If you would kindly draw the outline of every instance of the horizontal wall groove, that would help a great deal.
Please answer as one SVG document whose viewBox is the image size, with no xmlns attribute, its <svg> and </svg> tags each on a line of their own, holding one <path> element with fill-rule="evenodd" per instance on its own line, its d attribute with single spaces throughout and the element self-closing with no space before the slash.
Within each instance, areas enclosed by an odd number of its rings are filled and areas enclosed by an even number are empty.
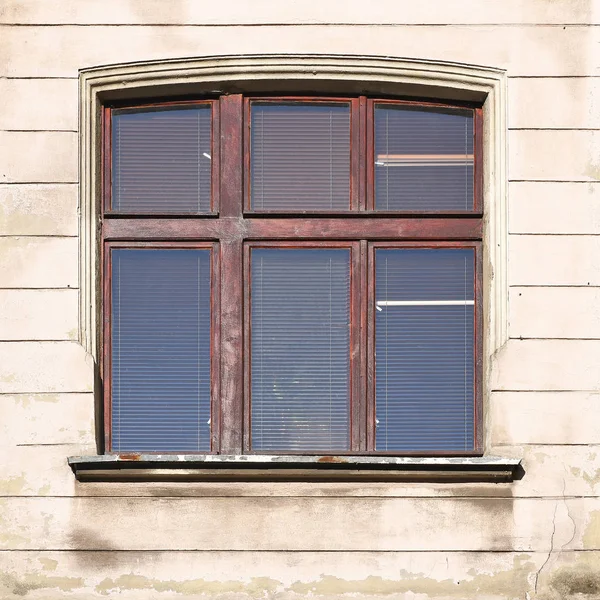
<svg viewBox="0 0 600 600">
<path fill-rule="evenodd" d="M 507 503 L 518 502 L 544 501 L 553 502 L 570 497 L 557 494 L 546 496 L 526 496 L 516 497 L 511 495 L 503 496 L 487 496 L 483 495 L 467 496 L 462 495 L 452 496 L 408 496 L 390 497 L 394 499 L 404 499 L 409 500 L 418 499 L 436 502 L 447 500 L 470 502 L 474 497 L 495 502 L 503 502 Z M 346 502 L 353 503 L 363 496 L 335 496 L 327 495 L 319 496 L 311 495 L 307 496 L 297 495 L 275 496 L 271 495 L 259 496 L 243 496 L 216 495 L 212 496 L 168 496 L 168 500 L 187 502 L 204 498 L 214 498 L 235 502 L 248 497 L 270 498 L 278 502 L 294 502 L 299 498 L 306 498 L 319 502 L 327 499 L 348 501 Z M 117 499 L 123 498 L 135 498 L 140 505 L 153 503 L 158 497 L 154 496 L 116 496 L 112 495 L 84 496 L 39 496 L 29 495 L 20 498 L 31 502 L 40 501 L 46 501 L 53 498 L 63 501 L 69 501 L 76 500 L 83 503 L 89 498 L 98 503 L 113 502 Z M 388 503 L 390 496 L 377 495 L 369 498 Z M 503 485 L 510 490 L 511 484 L 491 484 L 495 486 Z M 584 497 L 580 495 L 573 495 L 570 499 L 579 499 Z M 448 482 L 447 486 L 460 485 Z M 216 486 L 225 482 L 214 482 Z M 600 498 L 591 494 L 590 498 Z M 79 483 L 81 487 L 87 483 Z M 15 498 L 18 496 L 6 496 Z M 491 485 L 487 483 L 482 485 Z"/>
<path fill-rule="evenodd" d="M 15 291 L 19 290 L 20 291 L 45 291 L 66 290 L 76 290 L 80 289 L 76 286 L 71 287 L 70 285 L 65 287 L 0 287 L 0 290 Z"/>
<path fill-rule="evenodd" d="M 78 129 L 13 129 L 3 128 L 5 129 L 0 129 L 0 131 L 10 133 L 71 133 L 78 133 Z"/>
<path fill-rule="evenodd" d="M 557 501 L 587 499 L 598 499 L 600 496 L 594 494 L 533 496 L 495 495 L 463 495 L 459 496 L 445 495 L 414 495 L 392 494 L 380 495 L 370 494 L 353 495 L 343 494 L 328 494 L 319 495 L 293 494 L 282 495 L 274 494 L 239 494 L 235 495 L 219 494 L 188 494 L 181 496 L 164 494 L 140 495 L 116 495 L 110 496 L 85 494 L 87 495 L 33 495 L 0 495 L 0 500 L 18 499 L 23 500 L 32 499 L 66 499 L 70 500 L 77 499 L 131 499 L 135 500 L 152 499 L 174 500 L 179 499 L 195 500 L 212 499 L 253 499 L 257 498 L 270 499 L 309 499 L 317 501 L 332 499 L 336 500 L 345 499 L 352 499 L 357 502 L 361 500 L 386 500 L 390 499 L 423 500 L 433 500 L 443 502 L 449 499 L 479 500 L 496 502 L 503 500 L 519 501 L 540 500 Z M 221 480 L 220 484 L 227 483 Z"/>
<path fill-rule="evenodd" d="M 20 444 L 16 444 L 15 447 L 53 447 L 60 446 L 69 447 L 74 445 L 71 443 L 24 443 Z M 58 392 L 54 395 L 62 394 L 62 392 Z M 33 393 L 29 395 L 37 395 Z"/>
<path fill-rule="evenodd" d="M 450 553 L 465 554 L 523 554 L 523 551 L 494 549 L 476 550 L 469 549 L 465 550 L 425 550 L 419 549 L 415 550 L 381 549 L 372 550 L 356 549 L 346 549 L 342 550 L 336 549 L 329 550 L 297 549 L 292 550 L 286 549 L 262 549 L 258 550 L 233 548 L 229 549 L 215 549 L 209 548 L 201 550 L 193 549 L 121 549 L 117 550 L 97 549 L 78 549 L 52 548 L 30 549 L 0 549 L 0 553 L 31 552 L 91 553 L 109 553 L 113 555 L 119 553 L 141 553 L 148 554 L 165 553 L 172 554 L 183 553 L 187 554 L 196 553 L 233 553 L 272 554 L 276 553 L 293 554 L 325 554 L 323 555 L 350 553 L 355 554 L 372 554 L 441 553 L 446 554 Z M 581 549 L 577 550 L 563 549 L 555 552 L 599 552 L 594 549 Z M 541 551 L 529 551 L 533 553 L 544 553 Z"/>
<path fill-rule="evenodd" d="M 525 284 L 522 283 L 518 284 L 509 286 L 509 289 L 521 289 L 540 288 L 540 289 L 547 288 L 559 288 L 590 289 L 594 289 L 599 287 L 599 286 L 587 284 L 574 284 L 570 285 L 566 284 Z"/>
<path fill-rule="evenodd" d="M 12 186 L 16 185 L 25 187 L 29 185 L 34 186 L 69 186 L 77 186 L 79 182 L 40 182 L 36 183 L 26 182 L 0 182 L 0 190 L 4 187 Z"/>
<path fill-rule="evenodd" d="M 584 447 L 595 448 L 600 447 L 600 444 L 592 443 L 557 443 L 559 442 L 547 443 L 538 442 L 532 443 L 528 442 L 518 443 L 514 443 L 495 443 L 493 447 L 509 447 L 513 448 L 518 447 L 527 447 L 531 446 L 536 447 Z M 597 394 L 600 390 L 595 390 Z"/>
<path fill-rule="evenodd" d="M 66 239 L 77 238 L 77 235 L 53 234 L 31 234 L 0 234 L 0 238 L 16 238 L 20 239 L 25 238 L 41 238 L 62 239 Z"/>
<path fill-rule="evenodd" d="M 600 181 L 596 180 L 591 180 L 579 179 L 575 180 L 561 179 L 508 179 L 508 183 L 573 183 L 590 184 L 600 183 Z"/>
<path fill-rule="evenodd" d="M 505 23 L 492 23 L 488 22 L 476 23 L 459 22 L 453 23 L 434 23 L 423 22 L 415 23 L 393 22 L 355 22 L 351 21 L 327 22 L 313 22 L 300 20 L 296 22 L 253 22 L 231 23 L 171 23 L 163 22 L 129 23 L 125 22 L 117 23 L 79 23 L 75 22 L 65 23 L 37 23 L 1 22 L 0 27 L 79 27 L 83 28 L 94 27 L 105 27 L 116 28 L 120 27 L 135 28 L 167 27 L 171 28 L 192 27 L 200 28 L 285 27 L 324 27 L 341 26 L 364 27 L 409 27 L 419 28 L 426 27 L 447 28 L 456 27 L 479 28 L 497 27 L 506 28 L 536 28 L 540 27 L 555 28 L 592 28 L 599 27 L 600 23 L 548 23 L 544 22 L 536 23 L 509 22 Z"/>
<path fill-rule="evenodd" d="M 14 344 L 14 343 L 47 342 L 54 343 L 61 342 L 65 342 L 77 341 L 76 338 L 72 338 L 64 337 L 66 338 L 48 339 L 27 338 L 21 339 L 2 339 L 0 336 L 0 343 Z M 0 291 L 2 291 L 1 287 Z"/>
<path fill-rule="evenodd" d="M 600 131 L 600 128 L 582 127 L 509 127 L 507 131 L 572 131 Z"/>
<path fill-rule="evenodd" d="M 545 184 L 550 183 L 554 184 L 575 185 L 581 185 L 600 184 L 600 180 L 578 180 L 574 181 L 560 180 L 525 180 L 513 179 L 512 182 L 516 183 L 539 184 Z"/>
<path fill-rule="evenodd" d="M 521 394 L 530 393 L 538 394 L 547 393 L 567 393 L 596 394 L 600 393 L 600 389 L 535 389 L 533 390 L 529 389 L 525 390 L 513 389 L 497 389 L 493 388 L 489 390 L 495 394 L 502 393 L 517 393 Z M 541 445 L 539 444 L 519 444 L 519 446 L 524 445 Z M 501 444 L 504 446 L 514 446 L 514 444 Z M 579 444 L 582 446 L 592 445 L 594 444 Z M 557 444 L 544 444 L 550 446 Z"/>
<path fill-rule="evenodd" d="M 587 79 L 593 79 L 600 78 L 600 75 L 508 75 L 508 80 L 525 79 Z"/>
<path fill-rule="evenodd" d="M 41 396 L 46 395 L 51 396 L 73 394 L 79 395 L 84 394 L 93 394 L 93 391 L 83 392 L 79 392 L 63 391 L 57 392 L 51 391 L 53 392 L 0 392 L 0 397 L 5 396 L 19 397 L 20 396 L 26 397 L 31 396 Z M 73 443 L 72 446 L 77 446 L 77 443 Z M 72 340 L 64 340 L 67 341 L 74 341 Z"/>
<path fill-rule="evenodd" d="M 564 288 L 568 289 L 570 288 L 593 289 L 600 289 L 600 285 L 569 285 L 559 284 L 555 285 L 533 284 L 518 284 L 514 285 L 510 285 L 510 289 L 517 290 L 517 289 L 554 288 Z"/>
<path fill-rule="evenodd" d="M 550 336 L 540 337 L 542 336 L 509 335 L 509 340 L 528 340 L 551 341 L 600 341 L 600 337 L 560 337 Z M 44 340 L 47 341 L 52 341 L 50 340 Z"/>
<path fill-rule="evenodd" d="M 521 237 L 525 236 L 534 237 L 583 237 L 598 238 L 598 234 L 590 233 L 579 233 L 575 232 L 563 233 L 550 232 L 548 233 L 544 232 L 540 233 L 535 232 L 529 233 L 517 232 L 508 234 L 513 237 L 519 236 Z"/>
<path fill-rule="evenodd" d="M 75 76 L 16 76 L 0 75 L 0 80 L 73 80 L 77 81 L 79 77 Z"/>
<path fill-rule="evenodd" d="M 579 389 L 575 390 L 514 390 L 501 389 L 497 390 L 493 390 L 495 394 L 509 393 L 510 394 L 518 393 L 523 394 L 559 394 L 568 393 L 595 394 L 600 393 L 600 389 L 590 390 L 585 389 L 583 390 Z"/>
<path fill-rule="evenodd" d="M 77 181 L 10 181 L 6 181 L 1 183 L 1 185 L 8 186 L 36 185 L 77 185 L 80 183 Z"/>
</svg>

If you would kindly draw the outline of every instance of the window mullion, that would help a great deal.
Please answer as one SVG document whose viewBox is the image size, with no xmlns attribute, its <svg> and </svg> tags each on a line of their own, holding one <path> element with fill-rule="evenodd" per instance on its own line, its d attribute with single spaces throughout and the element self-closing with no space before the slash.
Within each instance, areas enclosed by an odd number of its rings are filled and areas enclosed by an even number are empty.
<svg viewBox="0 0 600 600">
<path fill-rule="evenodd" d="M 243 276 L 242 254 L 243 242 L 239 234 L 226 239 L 221 240 L 221 288 L 220 311 L 221 379 L 220 414 L 220 454 L 242 454 L 243 426 Z M 243 176 L 242 127 L 243 103 L 241 94 L 221 96 L 219 113 L 220 119 L 220 165 L 221 169 L 219 202 L 220 219 L 241 218 L 243 203 Z"/>
<path fill-rule="evenodd" d="M 363 128 L 362 123 L 363 112 L 362 107 L 362 98 L 357 98 L 352 100 L 351 107 L 351 119 L 350 152 L 351 162 L 350 166 L 351 170 L 351 183 L 350 190 L 351 194 L 350 203 L 350 207 L 352 211 L 362 210 L 363 186 L 362 180 L 363 166 L 363 154 L 361 141 Z"/>
<path fill-rule="evenodd" d="M 365 452 L 368 448 L 368 366 L 370 362 L 368 354 L 368 310 L 370 305 L 369 298 L 368 259 L 368 244 L 367 240 L 361 240 L 359 248 L 359 289 L 358 305 L 359 319 L 357 323 L 359 342 L 359 377 L 357 394 L 354 400 L 356 407 L 354 414 L 358 414 L 356 425 L 359 431 L 358 451 Z"/>
<path fill-rule="evenodd" d="M 372 244 L 366 243 L 367 248 L 366 250 L 367 258 L 365 262 L 366 280 L 367 291 L 365 295 L 366 309 L 366 387 L 366 393 L 365 397 L 366 403 L 366 451 L 373 452 L 375 448 L 376 422 L 375 413 L 375 308 L 375 294 L 374 249 Z"/>
<path fill-rule="evenodd" d="M 374 209 L 375 204 L 374 167 L 374 101 L 371 99 L 366 99 L 363 111 L 365 127 L 363 152 L 365 156 L 365 197 L 364 202 L 365 210 L 370 211 Z"/>
<path fill-rule="evenodd" d="M 361 96 L 358 100 L 359 107 L 358 110 L 358 133 L 356 143 L 354 136 L 352 141 L 354 145 L 352 149 L 353 154 L 358 155 L 358 211 L 365 211 L 367 208 L 367 185 L 368 155 L 366 143 L 367 137 L 367 110 L 368 102 L 366 96 Z"/>
</svg>

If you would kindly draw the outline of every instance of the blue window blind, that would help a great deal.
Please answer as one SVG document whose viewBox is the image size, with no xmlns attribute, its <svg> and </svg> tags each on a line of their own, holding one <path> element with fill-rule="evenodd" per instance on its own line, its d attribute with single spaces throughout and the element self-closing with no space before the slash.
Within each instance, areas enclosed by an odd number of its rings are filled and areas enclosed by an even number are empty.
<svg viewBox="0 0 600 600">
<path fill-rule="evenodd" d="M 421 451 L 468 451 L 474 448 L 474 251 L 470 249 L 376 249 L 376 449 L 382 451 L 416 452 Z"/>
<path fill-rule="evenodd" d="M 205 213 L 211 210 L 211 107 L 201 106 L 152 109 L 114 110 L 112 116 L 112 189 L 111 206 L 113 211 L 145 213 Z"/>
<path fill-rule="evenodd" d="M 111 376 L 112 388 L 112 450 L 120 451 L 210 451 L 210 250 L 184 249 L 112 249 L 112 318 L 111 322 L 112 362 Z"/>
<path fill-rule="evenodd" d="M 375 106 L 375 184 L 376 192 L 375 209 L 382 210 L 417 211 L 472 210 L 474 203 L 473 187 L 474 181 L 474 153 L 473 111 L 466 109 L 434 108 L 405 106 L 392 106 L 381 104 Z"/>
<path fill-rule="evenodd" d="M 251 207 L 255 210 L 306 211 L 317 210 L 348 210 L 350 206 L 350 107 L 348 103 L 327 104 L 314 103 L 310 104 L 294 103 L 281 104 L 269 103 L 252 103 L 251 108 Z"/>
<path fill-rule="evenodd" d="M 350 249 L 306 249 L 254 248 L 251 255 L 251 421 L 252 449 L 257 450 L 279 450 L 319 452 L 347 450 L 349 446 L 350 348 Z"/>
</svg>

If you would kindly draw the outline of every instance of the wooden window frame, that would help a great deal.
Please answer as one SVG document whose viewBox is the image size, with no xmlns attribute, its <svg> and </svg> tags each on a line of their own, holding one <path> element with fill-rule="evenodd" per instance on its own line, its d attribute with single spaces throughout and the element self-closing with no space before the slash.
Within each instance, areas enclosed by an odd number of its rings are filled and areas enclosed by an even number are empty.
<svg viewBox="0 0 600 600">
<path fill-rule="evenodd" d="M 103 302 L 103 323 L 101 376 L 104 386 L 104 451 L 111 454 L 110 353 L 110 249 L 115 248 L 142 247 L 176 247 L 211 248 L 211 335 L 211 455 L 266 454 L 250 448 L 249 327 L 249 259 L 251 247 L 351 247 L 352 347 L 356 350 L 351 363 L 350 451 L 328 454 L 427 456 L 479 456 L 483 454 L 482 410 L 483 398 L 483 277 L 483 112 L 481 106 L 468 103 L 420 101 L 385 98 L 313 96 L 246 96 L 231 93 L 217 98 L 104 106 L 102 112 L 102 184 L 101 251 Z M 475 248 L 476 259 L 475 388 L 474 449 L 462 452 L 383 452 L 374 450 L 374 311 L 368 300 L 374 286 L 374 250 L 379 247 Z M 346 211 L 252 211 L 249 204 L 250 130 L 250 107 L 252 102 L 350 102 L 351 111 L 351 155 L 350 209 Z M 164 215 L 110 211 L 111 113 L 113 109 L 173 106 L 183 104 L 212 105 L 212 189 L 211 212 L 194 215 L 168 213 Z M 374 211 L 374 106 L 387 103 L 432 107 L 469 108 L 474 110 L 474 207 L 468 211 Z"/>
</svg>

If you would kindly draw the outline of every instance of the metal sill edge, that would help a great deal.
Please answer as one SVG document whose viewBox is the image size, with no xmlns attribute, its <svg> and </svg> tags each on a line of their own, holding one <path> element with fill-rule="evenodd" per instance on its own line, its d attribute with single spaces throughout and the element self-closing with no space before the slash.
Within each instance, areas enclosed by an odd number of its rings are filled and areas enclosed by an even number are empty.
<svg viewBox="0 0 600 600">
<path fill-rule="evenodd" d="M 189 454 L 108 454 L 102 455 L 68 457 L 68 463 L 78 481 L 123 481 L 142 482 L 167 481 L 388 481 L 451 482 L 510 482 L 521 478 L 524 473 L 519 459 L 490 456 L 478 457 L 400 457 L 378 456 L 302 456 L 280 455 L 211 455 Z"/>
</svg>

